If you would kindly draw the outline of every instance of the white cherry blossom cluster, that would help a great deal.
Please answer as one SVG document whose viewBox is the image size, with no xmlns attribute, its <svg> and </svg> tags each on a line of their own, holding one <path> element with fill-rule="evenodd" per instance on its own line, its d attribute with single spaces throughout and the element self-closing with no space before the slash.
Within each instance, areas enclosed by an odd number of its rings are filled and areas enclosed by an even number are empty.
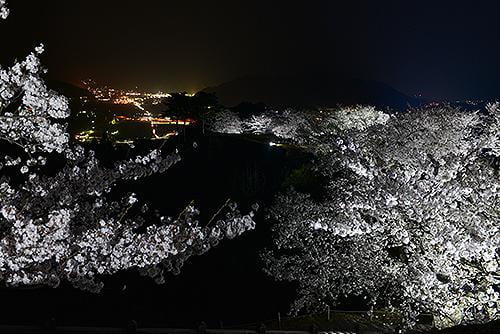
<svg viewBox="0 0 500 334">
<path fill-rule="evenodd" d="M 217 133 L 236 134 L 271 135 L 281 139 L 288 140 L 296 142 L 301 138 L 301 134 L 310 126 L 309 121 L 309 117 L 304 113 L 289 108 L 284 110 L 268 110 L 264 113 L 247 115 L 241 115 L 234 111 L 228 110 L 222 110 L 211 114 L 207 121 L 209 131 Z"/>
<path fill-rule="evenodd" d="M 499 253 L 500 249 L 499 210 L 500 181 L 498 171 L 499 164 L 500 104 L 491 104 L 479 112 L 468 112 L 449 107 L 443 107 L 415 110 L 389 116 L 370 108 L 339 110 L 324 117 L 311 131 L 307 147 L 316 155 L 314 167 L 326 180 L 324 197 L 318 199 L 293 191 L 279 195 L 269 214 L 276 221 L 275 232 L 276 249 L 266 254 L 267 270 L 276 278 L 298 282 L 300 287 L 295 309 L 321 307 L 333 304 L 343 295 L 363 295 L 377 307 L 395 309 L 412 326 L 419 313 L 432 313 L 437 327 L 446 327 L 464 323 L 484 322 L 498 319 L 500 306 L 498 287 L 500 283 Z"/>
<path fill-rule="evenodd" d="M 9 169 L 18 168 L 17 164 L 4 167 L 5 174 L 0 180 L 0 279 L 10 286 L 25 285 L 58 285 L 61 280 L 67 280 L 79 288 L 98 291 L 102 288 L 101 278 L 121 270 L 133 268 L 144 270 L 159 283 L 163 281 L 163 271 L 177 272 L 189 256 L 203 253 L 224 238 L 232 238 L 254 227 L 253 214 L 241 215 L 234 205 L 227 205 L 210 227 L 204 227 L 196 219 L 198 212 L 191 205 L 176 219 L 162 216 L 139 201 L 137 194 L 121 195 L 113 189 L 122 180 L 135 180 L 165 171 L 181 159 L 177 153 L 164 156 L 158 151 L 153 151 L 146 155 L 118 162 L 111 168 L 102 166 L 94 153 L 79 146 L 68 145 L 63 165 L 54 175 L 52 169 L 47 175 L 41 166 L 34 166 L 32 175 L 25 178 L 22 170 L 12 178 L 8 177 Z M 18 162 L 26 167 L 27 160 L 16 158 Z"/>
<path fill-rule="evenodd" d="M 339 110 L 334 110 L 329 120 L 333 125 L 338 126 L 342 130 L 354 129 L 363 130 L 377 124 L 385 124 L 389 120 L 390 116 L 383 112 L 377 110 L 371 106 L 356 106 L 354 107 L 346 107 Z"/>
<path fill-rule="evenodd" d="M 48 153 L 55 152 L 61 153 L 66 149 L 69 137 L 66 131 L 66 125 L 60 122 L 69 116 L 68 101 L 65 97 L 61 96 L 50 90 L 40 76 L 43 72 L 38 55 L 43 52 L 43 45 L 41 45 L 23 61 L 17 62 L 10 68 L 0 67 L 0 136 L 3 140 L 12 142 L 24 148 L 26 152 L 32 154 L 39 151 Z"/>
<path fill-rule="evenodd" d="M 245 132 L 259 135 L 260 134 L 264 134 L 269 132 L 271 128 L 273 121 L 272 116 L 268 113 L 265 113 L 256 115 L 251 115 L 244 121 L 243 128 Z"/>
<path fill-rule="evenodd" d="M 76 287 L 97 292 L 102 288 L 101 278 L 126 269 L 135 268 L 143 271 L 159 283 L 164 283 L 164 271 L 178 273 L 183 264 L 190 256 L 204 253 L 222 239 L 235 237 L 254 227 L 252 215 L 242 215 L 235 209 L 228 209 L 227 214 L 211 227 L 202 227 L 196 219 L 198 212 L 193 206 L 188 206 L 177 219 L 162 217 L 158 220 L 159 225 L 148 225 L 142 233 L 134 232 L 134 227 L 140 226 L 140 216 L 101 215 L 100 220 L 83 228 L 75 224 L 83 214 L 81 210 L 90 208 L 74 204 L 71 209 L 66 208 L 53 211 L 48 214 L 46 219 L 39 218 L 35 220 L 14 206 L 3 206 L 2 211 L 3 218 L 12 224 L 11 232 L 0 239 L 0 277 L 8 286 L 27 285 L 47 285 L 57 286 L 62 279 L 69 281 Z M 127 204 L 130 211 L 136 205 L 137 199 L 130 197 Z M 104 203 L 90 210 L 103 210 Z M 107 210 L 113 210 L 112 206 L 106 206 Z M 100 219 L 97 214 L 94 219 Z"/>
<path fill-rule="evenodd" d="M 6 4 L 6 0 L 0 0 L 0 19 L 5 19 L 7 18 L 9 14 L 9 10 Z"/>
<path fill-rule="evenodd" d="M 67 99 L 48 89 L 42 77 L 44 71 L 37 56 L 44 51 L 42 44 L 24 60 L 8 68 L 0 68 L 0 282 L 9 286 L 30 285 L 35 286 L 44 285 L 57 286 L 63 279 L 82 289 L 98 291 L 103 287 L 102 278 L 122 270 L 135 269 L 162 284 L 165 272 L 177 273 L 188 258 L 205 252 L 224 238 L 233 238 L 255 227 L 253 211 L 243 216 L 234 203 L 227 203 L 206 226 L 197 221 L 198 211 L 190 204 L 175 219 L 164 216 L 157 210 L 152 210 L 133 193 L 123 194 L 116 187 L 156 174 L 162 173 L 181 160 L 178 153 L 165 154 L 159 149 L 105 166 L 96 156 L 95 152 L 71 142 L 64 123 L 70 113 Z M 6 16 L 5 1 L 0 0 L 1 17 Z"/>
<path fill-rule="evenodd" d="M 243 133 L 243 122 L 237 113 L 229 110 L 223 110 L 210 114 L 207 120 L 207 128 L 211 131 L 216 133 L 235 134 L 239 134 Z"/>
</svg>

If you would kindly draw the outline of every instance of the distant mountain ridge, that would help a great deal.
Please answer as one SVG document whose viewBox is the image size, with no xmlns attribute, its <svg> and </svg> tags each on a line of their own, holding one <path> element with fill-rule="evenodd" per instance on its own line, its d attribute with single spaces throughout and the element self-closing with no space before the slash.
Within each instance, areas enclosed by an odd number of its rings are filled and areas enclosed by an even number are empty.
<svg viewBox="0 0 500 334">
<path fill-rule="evenodd" d="M 86 96 L 87 97 L 92 98 L 93 96 L 89 91 L 84 88 L 62 81 L 56 80 L 49 80 L 46 85 L 51 89 L 69 98 L 77 98 Z"/>
<path fill-rule="evenodd" d="M 214 87 L 204 88 L 204 92 L 216 94 L 220 102 L 227 106 L 234 106 L 243 102 L 262 103 L 272 106 L 281 107 L 285 106 L 292 107 L 333 107 L 339 105 L 352 105 L 356 104 L 371 105 L 382 108 L 386 107 L 401 110 L 406 109 L 408 105 L 413 106 L 419 105 L 423 102 L 416 98 L 410 97 L 383 83 L 369 80 L 361 80 L 326 74 L 317 75 L 245 77 L 233 80 Z"/>
</svg>

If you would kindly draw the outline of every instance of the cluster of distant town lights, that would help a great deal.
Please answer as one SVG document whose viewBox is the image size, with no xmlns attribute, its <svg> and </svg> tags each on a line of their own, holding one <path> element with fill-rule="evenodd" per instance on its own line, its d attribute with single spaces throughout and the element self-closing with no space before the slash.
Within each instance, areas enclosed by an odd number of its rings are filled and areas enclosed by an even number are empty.
<svg viewBox="0 0 500 334">
<path fill-rule="evenodd" d="M 177 131 L 168 132 L 161 136 L 157 134 L 156 125 L 165 125 L 188 126 L 195 121 L 190 119 L 181 120 L 168 117 L 154 117 L 153 114 L 144 107 L 145 100 L 153 104 L 159 104 L 166 98 L 170 97 L 170 94 L 162 92 L 141 92 L 133 90 L 123 90 L 112 88 L 106 86 L 102 87 L 98 86 L 93 80 L 90 79 L 82 82 L 85 89 L 92 94 L 93 98 L 100 102 L 118 105 L 128 105 L 133 106 L 142 111 L 142 115 L 133 117 L 122 115 L 116 115 L 113 120 L 112 124 L 123 122 L 128 122 L 149 123 L 151 127 L 152 139 L 168 139 L 169 137 L 178 135 Z M 80 132 L 74 136 L 76 140 L 84 142 L 92 141 L 97 139 L 95 129 L 91 129 Z M 84 103 L 88 102 L 89 98 L 83 95 L 82 99 Z M 131 143 L 131 140 L 125 140 L 123 141 L 118 141 L 115 143 Z M 85 110 L 80 112 L 82 115 L 88 113 Z M 111 133 L 116 134 L 117 130 Z M 186 95 L 192 96 L 191 93 Z"/>
</svg>

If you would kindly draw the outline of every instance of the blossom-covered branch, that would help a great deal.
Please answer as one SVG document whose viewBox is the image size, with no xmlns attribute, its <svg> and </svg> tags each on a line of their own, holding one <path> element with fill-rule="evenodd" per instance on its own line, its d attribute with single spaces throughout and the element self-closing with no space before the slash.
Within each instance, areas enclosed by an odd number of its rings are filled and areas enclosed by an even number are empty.
<svg viewBox="0 0 500 334">
<path fill-rule="evenodd" d="M 5 19 L 7 18 L 9 14 L 9 10 L 6 4 L 6 0 L 0 0 L 0 19 Z"/>
<path fill-rule="evenodd" d="M 119 271 L 134 268 L 162 283 L 164 271 L 177 273 L 189 256 L 203 253 L 225 238 L 232 238 L 254 227 L 253 212 L 243 216 L 234 204 L 226 205 L 210 226 L 203 226 L 197 221 L 198 211 L 191 203 L 175 220 L 164 216 L 140 202 L 135 193 L 121 194 L 115 188 L 121 181 L 136 180 L 164 172 L 180 160 L 179 153 L 164 154 L 160 149 L 127 160 L 119 161 L 110 167 L 103 166 L 93 151 L 70 142 L 65 122 L 70 113 L 67 99 L 48 88 L 41 76 L 44 72 L 38 57 L 43 51 L 43 44 L 23 60 L 7 68 L 0 67 L 0 172 L 0 281 L 9 286 L 30 285 L 46 285 L 57 286 L 61 280 L 69 281 L 76 287 L 98 292 L 102 287 L 102 275 L 111 275 Z M 7 16 L 5 1 L 0 0 L 0 11 L 2 19 Z"/>
</svg>

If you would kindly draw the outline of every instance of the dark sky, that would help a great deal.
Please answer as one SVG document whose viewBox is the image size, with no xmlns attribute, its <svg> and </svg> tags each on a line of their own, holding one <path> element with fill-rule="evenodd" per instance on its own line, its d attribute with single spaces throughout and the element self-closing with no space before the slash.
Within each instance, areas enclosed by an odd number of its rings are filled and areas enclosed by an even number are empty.
<svg viewBox="0 0 500 334">
<path fill-rule="evenodd" d="M 87 77 L 119 87 L 139 87 L 151 89 L 194 91 L 246 75 L 289 74 L 323 71 L 382 81 L 411 96 L 421 92 L 424 96 L 438 98 L 461 98 L 473 96 L 500 97 L 500 27 L 498 21 L 499 1 L 414 1 L 408 0 L 332 1 L 248 1 L 88 0 L 9 0 L 12 13 L 7 22 L 0 25 L 2 48 L 0 55 L 3 64 L 13 57 L 21 57 L 39 41 L 45 41 L 47 52 L 43 59 L 51 76 L 75 83 Z"/>
</svg>

